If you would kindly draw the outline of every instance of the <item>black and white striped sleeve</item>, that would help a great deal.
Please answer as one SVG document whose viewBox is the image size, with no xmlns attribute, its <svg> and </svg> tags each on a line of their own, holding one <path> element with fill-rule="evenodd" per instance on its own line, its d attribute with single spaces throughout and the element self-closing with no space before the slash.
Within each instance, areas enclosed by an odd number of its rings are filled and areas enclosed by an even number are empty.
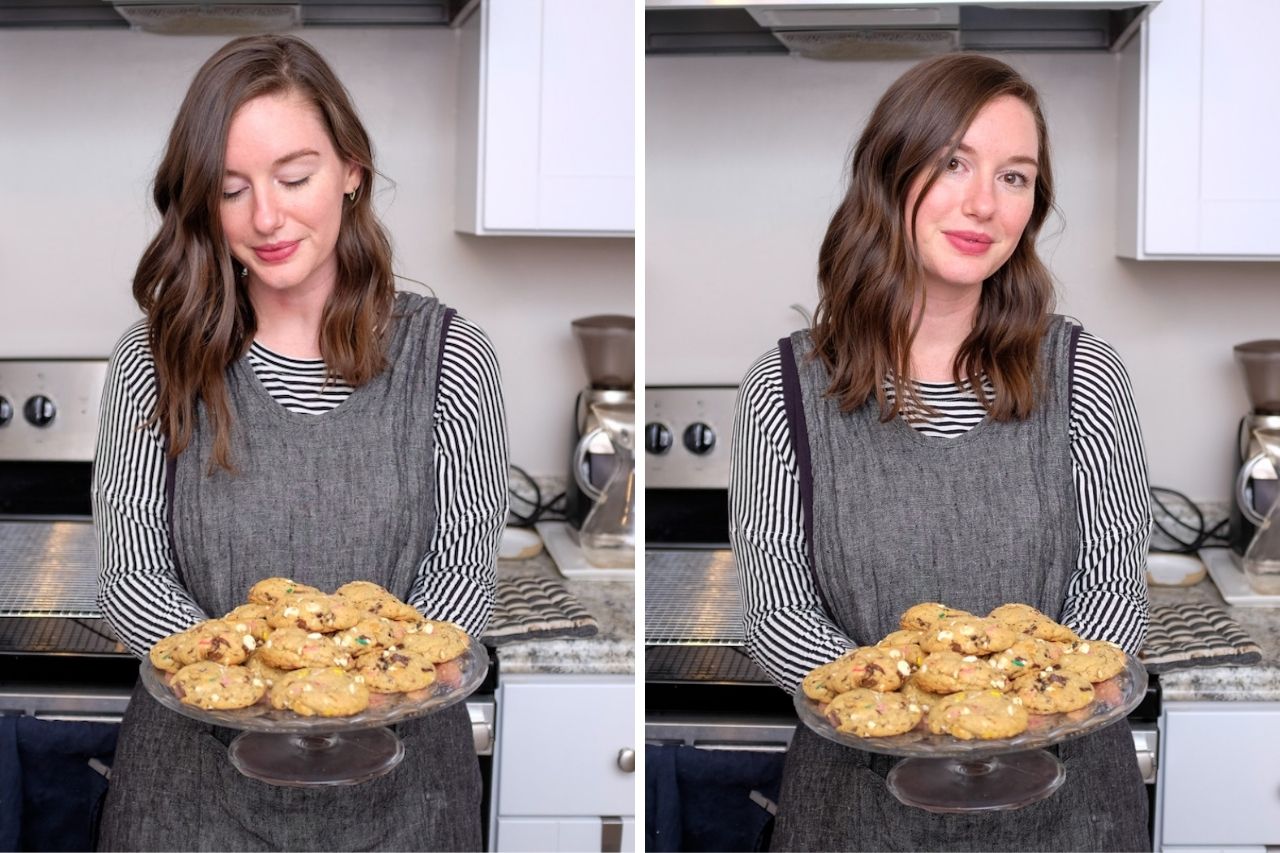
<svg viewBox="0 0 1280 853">
<path fill-rule="evenodd" d="M 497 553 L 508 509 L 508 453 L 506 423 L 498 363 L 491 342 L 477 326 L 455 315 L 446 332 L 434 417 L 437 524 L 430 548 L 422 562 L 407 601 L 431 618 L 456 622 L 475 638 L 480 636 L 490 620 L 495 600 Z"/>
<path fill-rule="evenodd" d="M 1113 641 L 1134 655 L 1142 648 L 1149 619 L 1149 603 L 1145 572 L 1152 525 L 1146 459 L 1129 377 L 1115 350 L 1105 342 L 1083 331 L 1077 344 L 1070 415 L 1072 466 L 1077 498 L 1081 548 L 1076 570 L 1070 580 L 1061 620 L 1082 636 Z"/>
<path fill-rule="evenodd" d="M 155 375 L 144 321 L 128 329 L 113 351 L 102 398 L 92 486 L 92 504 L 100 571 L 97 599 L 101 612 L 126 648 L 137 657 L 145 657 L 151 646 L 162 637 L 184 630 L 207 617 L 179 582 L 170 550 L 165 488 L 166 464 L 163 439 L 156 425 L 144 427 L 156 406 Z"/>
<path fill-rule="evenodd" d="M 788 692 L 794 692 L 807 672 L 857 645 L 839 630 L 823 610 L 808 564 L 799 476 L 784 405 L 780 354 L 776 348 L 754 363 L 739 388 L 733 434 L 729 496 L 730 536 L 743 602 L 747 652 L 772 680 Z"/>
</svg>

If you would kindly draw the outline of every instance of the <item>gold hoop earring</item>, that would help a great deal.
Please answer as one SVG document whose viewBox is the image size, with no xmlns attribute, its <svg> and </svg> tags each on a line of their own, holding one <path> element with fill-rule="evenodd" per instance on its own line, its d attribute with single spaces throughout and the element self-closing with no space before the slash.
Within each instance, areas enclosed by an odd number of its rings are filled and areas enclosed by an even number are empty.
<svg viewBox="0 0 1280 853">
<path fill-rule="evenodd" d="M 352 190 L 348 195 L 349 200 L 353 203 L 356 201 L 357 195 L 359 190 L 359 186 L 358 188 Z"/>
</svg>

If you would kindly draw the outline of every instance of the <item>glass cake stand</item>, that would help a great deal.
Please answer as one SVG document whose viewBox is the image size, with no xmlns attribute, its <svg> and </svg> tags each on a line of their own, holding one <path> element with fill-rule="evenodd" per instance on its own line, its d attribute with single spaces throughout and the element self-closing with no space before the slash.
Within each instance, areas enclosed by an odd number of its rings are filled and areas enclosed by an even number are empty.
<svg viewBox="0 0 1280 853">
<path fill-rule="evenodd" d="M 272 708 L 266 697 L 248 708 L 233 710 L 206 710 L 182 703 L 169 686 L 170 675 L 144 662 L 140 667 L 141 680 L 150 694 L 162 705 L 182 715 L 205 723 L 241 730 L 228 747 L 231 763 L 244 775 L 275 785 L 305 787 L 359 784 L 390 772 L 404 758 L 404 745 L 389 725 L 442 710 L 465 699 L 481 685 L 488 671 L 488 653 L 482 645 L 472 641 L 464 655 L 446 664 L 437 664 L 437 681 L 421 690 L 403 694 L 371 694 L 370 706 L 358 714 L 345 717 L 308 717 Z"/>
<path fill-rule="evenodd" d="M 871 752 L 903 757 L 888 774 L 887 786 L 903 804 L 933 812 L 966 813 L 1018 809 L 1051 796 L 1066 779 L 1066 770 L 1059 758 L 1043 749 L 1099 730 L 1123 719 L 1142 701 L 1149 680 L 1145 668 L 1134 656 L 1127 656 L 1125 670 L 1108 681 L 1094 686 L 1098 696 L 1091 705 L 1074 712 L 1049 715 L 1031 715 L 1029 729 L 1017 736 L 1005 739 L 964 741 L 949 735 L 934 735 L 922 724 L 910 732 L 891 737 L 867 738 L 837 731 L 819 709 L 820 705 L 798 689 L 793 700 L 801 721 L 820 736 L 839 744 Z"/>
</svg>

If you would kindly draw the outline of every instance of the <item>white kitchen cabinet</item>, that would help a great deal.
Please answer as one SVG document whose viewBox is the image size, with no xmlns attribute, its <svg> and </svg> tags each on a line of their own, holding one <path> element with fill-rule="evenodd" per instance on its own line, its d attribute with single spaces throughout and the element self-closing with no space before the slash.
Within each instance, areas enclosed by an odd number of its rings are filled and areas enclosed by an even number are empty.
<svg viewBox="0 0 1280 853">
<path fill-rule="evenodd" d="M 1157 850 L 1182 851 L 1214 849 L 1240 851 L 1280 845 L 1280 703 L 1234 702 L 1167 702 L 1163 713 L 1157 813 Z"/>
<path fill-rule="evenodd" d="M 630 0 L 484 0 L 461 28 L 461 56 L 459 77 L 457 231 L 479 235 L 629 236 L 634 233 L 635 4 Z"/>
<path fill-rule="evenodd" d="M 1280 78 L 1280 52 L 1274 48 L 1274 34 L 1280 30 L 1280 4 L 1270 0 L 1162 0 L 1150 13 L 1140 32 L 1121 52 L 1118 181 L 1118 254 L 1123 257 L 1156 260 L 1280 260 L 1280 171 L 1271 166 L 1275 141 L 1280 135 L 1280 104 L 1275 81 Z"/>
<path fill-rule="evenodd" d="M 634 682 L 630 676 L 503 674 L 498 695 L 498 751 L 495 757 L 494 808 L 496 819 L 494 850 L 634 850 L 635 757 Z"/>
</svg>

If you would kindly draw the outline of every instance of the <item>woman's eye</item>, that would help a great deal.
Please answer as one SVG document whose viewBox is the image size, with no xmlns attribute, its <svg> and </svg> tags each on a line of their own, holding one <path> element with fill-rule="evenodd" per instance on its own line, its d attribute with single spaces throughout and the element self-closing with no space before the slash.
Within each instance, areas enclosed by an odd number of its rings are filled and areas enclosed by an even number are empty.
<svg viewBox="0 0 1280 853">
<path fill-rule="evenodd" d="M 1006 184 L 1016 187 L 1022 187 L 1027 186 L 1029 182 L 1027 176 L 1021 173 L 1015 172 L 1009 172 L 1004 175 L 1003 179 Z"/>
<path fill-rule="evenodd" d="M 240 196 L 244 190 L 240 189 L 241 190 L 229 191 L 222 192 L 223 200 L 230 201 Z"/>
<path fill-rule="evenodd" d="M 947 162 L 946 169 L 948 171 L 957 171 L 960 167 L 960 162 L 956 158 L 952 158 Z"/>
<path fill-rule="evenodd" d="M 298 188 L 306 184 L 309 180 L 310 176 L 307 176 L 295 181 L 281 181 L 284 185 L 290 188 Z"/>
</svg>

